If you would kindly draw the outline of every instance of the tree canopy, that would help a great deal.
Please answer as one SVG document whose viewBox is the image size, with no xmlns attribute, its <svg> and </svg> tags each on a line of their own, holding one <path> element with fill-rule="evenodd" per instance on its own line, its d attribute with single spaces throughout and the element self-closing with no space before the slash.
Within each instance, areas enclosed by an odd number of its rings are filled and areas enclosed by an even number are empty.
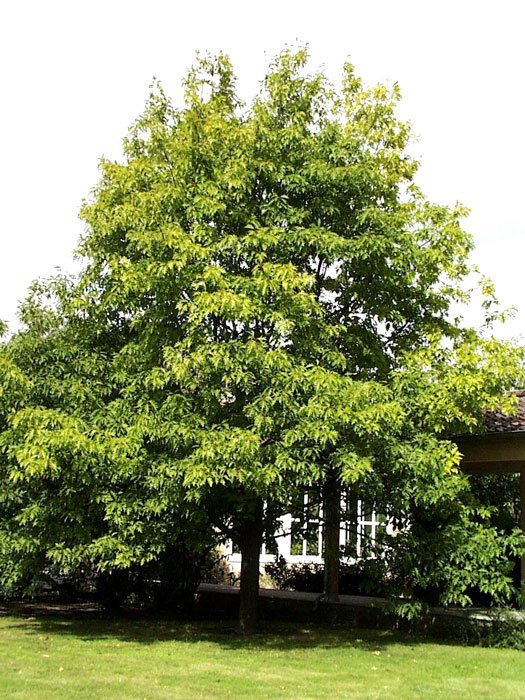
<svg viewBox="0 0 525 700">
<path fill-rule="evenodd" d="M 146 562 L 162 550 L 173 529 L 211 520 L 216 531 L 238 542 L 242 552 L 241 625 L 248 630 L 254 624 L 261 542 L 272 503 L 285 507 L 293 491 L 307 486 L 368 489 L 407 523 L 421 508 L 447 515 L 446 527 L 432 539 L 446 553 L 460 522 L 491 536 L 499 553 L 520 546 L 519 540 L 505 541 L 478 516 L 465 478 L 458 473 L 459 454 L 449 434 L 478 429 L 482 410 L 500 405 L 506 391 L 522 379 L 520 350 L 479 334 L 452 315 L 453 306 L 466 301 L 472 239 L 459 224 L 467 210 L 430 203 L 415 183 L 418 163 L 409 156 L 410 126 L 396 116 L 399 87 L 366 87 L 347 63 L 339 90 L 320 72 L 307 72 L 307 50 L 284 51 L 272 62 L 258 96 L 249 107 L 239 101 L 231 63 L 225 55 L 200 59 L 185 79 L 185 104 L 177 109 L 158 84 L 124 142 L 124 158 L 118 162 L 101 160 L 101 179 L 81 210 L 87 229 L 78 249 L 86 264 L 78 280 L 61 288 L 60 303 L 50 311 L 40 299 L 25 310 L 26 329 L 7 343 L 0 358 L 5 397 L 2 476 L 5 492 L 23 490 L 24 510 L 3 506 L 1 542 L 12 543 L 29 522 L 51 517 L 58 507 L 78 528 L 78 539 L 51 528 L 40 540 L 39 551 L 65 568 L 89 560 L 102 567 Z M 449 601 L 465 600 L 466 578 L 447 593 Z M 499 554 L 485 565 L 494 580 Z M 503 571 L 497 585 L 511 594 Z"/>
</svg>

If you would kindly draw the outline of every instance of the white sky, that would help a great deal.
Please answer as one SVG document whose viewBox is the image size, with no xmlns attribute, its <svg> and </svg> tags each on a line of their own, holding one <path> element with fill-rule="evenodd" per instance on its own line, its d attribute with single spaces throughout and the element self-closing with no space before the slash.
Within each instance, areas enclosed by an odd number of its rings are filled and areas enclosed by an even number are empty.
<svg viewBox="0 0 525 700">
<path fill-rule="evenodd" d="M 522 212 L 524 196 L 525 128 L 525 4 L 520 0 L 426 0 L 316 0 L 211 1 L 183 2 L 164 0 L 88 0 L 3 0 L 0 11 L 0 123 L 1 145 L 0 188 L 0 317 L 14 325 L 17 304 L 33 278 L 51 275 L 56 266 L 73 271 L 72 251 L 83 229 L 77 215 L 82 200 L 96 182 L 99 156 L 118 157 L 122 137 L 143 108 L 152 76 L 159 77 L 170 95 L 178 97 L 182 78 L 197 49 L 228 52 L 234 61 L 243 97 L 253 97 L 269 59 L 287 44 L 309 42 L 313 65 L 323 64 L 330 77 L 337 79 L 344 61 L 349 57 L 367 82 L 398 81 L 403 91 L 402 115 L 410 119 L 419 138 L 414 151 L 422 161 L 419 182 L 432 200 L 452 204 L 458 200 L 473 210 L 465 225 L 474 235 L 478 249 L 473 260 L 494 280 L 502 303 L 519 308 L 515 318 L 501 336 L 525 336 L 525 217 Z"/>
</svg>

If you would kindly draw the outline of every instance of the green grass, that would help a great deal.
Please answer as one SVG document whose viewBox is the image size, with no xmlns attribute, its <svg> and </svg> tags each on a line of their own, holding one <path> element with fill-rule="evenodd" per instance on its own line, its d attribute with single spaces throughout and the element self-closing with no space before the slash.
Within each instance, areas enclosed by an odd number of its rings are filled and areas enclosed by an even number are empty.
<svg viewBox="0 0 525 700">
<path fill-rule="evenodd" d="M 226 623 L 186 623 L 145 619 L 97 619 L 44 616 L 33 617 L 0 614 L 0 698 L 120 699 L 184 698 L 190 700 L 220 698 L 383 698 L 493 698 L 499 700 L 525 698 L 525 653 L 511 650 L 468 647 L 424 641 L 390 632 L 294 625 L 270 626 L 252 639 L 239 639 Z"/>
</svg>

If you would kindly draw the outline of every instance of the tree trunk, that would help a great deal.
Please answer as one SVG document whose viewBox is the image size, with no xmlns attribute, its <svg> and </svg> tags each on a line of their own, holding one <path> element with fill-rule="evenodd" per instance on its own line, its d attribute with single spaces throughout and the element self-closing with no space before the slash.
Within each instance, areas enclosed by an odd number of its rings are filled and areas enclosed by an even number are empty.
<svg viewBox="0 0 525 700">
<path fill-rule="evenodd" d="M 263 502 L 258 498 L 253 504 L 252 508 L 247 508 L 247 512 L 241 525 L 239 542 L 241 555 L 240 598 L 239 623 L 239 631 L 243 634 L 251 634 L 256 631 L 258 619 L 258 602 L 259 590 L 260 558 L 263 536 Z"/>
<path fill-rule="evenodd" d="M 520 473 L 520 524 L 522 533 L 525 535 L 525 472 L 523 469 Z M 521 607 L 525 609 L 525 554 L 522 553 L 520 571 Z"/>
<path fill-rule="evenodd" d="M 327 601 L 336 602 L 339 598 L 339 571 L 340 549 L 340 524 L 341 492 L 339 483 L 334 473 L 329 473 L 323 491 L 324 525 L 324 564 L 325 568 L 324 575 L 324 594 Z"/>
</svg>

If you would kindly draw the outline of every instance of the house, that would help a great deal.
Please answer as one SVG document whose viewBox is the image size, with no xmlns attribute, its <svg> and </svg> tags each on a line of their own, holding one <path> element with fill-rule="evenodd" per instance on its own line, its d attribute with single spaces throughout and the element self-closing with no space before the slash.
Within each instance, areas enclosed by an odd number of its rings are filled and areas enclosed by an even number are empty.
<svg viewBox="0 0 525 700">
<path fill-rule="evenodd" d="M 521 529 L 525 534 L 525 390 L 514 392 L 518 400 L 518 409 L 516 415 L 511 416 L 498 411 L 487 411 L 484 417 L 486 433 L 478 435 L 458 436 L 455 440 L 462 455 L 461 469 L 468 474 L 487 474 L 520 473 L 520 523 Z M 521 561 L 521 582 L 525 584 L 525 555 Z"/>
<path fill-rule="evenodd" d="M 294 512 L 284 515 L 280 520 L 280 527 L 276 534 L 275 547 L 263 545 L 260 561 L 262 569 L 266 564 L 275 562 L 276 554 L 282 557 L 290 564 L 323 564 L 323 554 L 322 506 L 318 502 L 318 497 L 314 492 L 303 494 L 303 501 Z M 390 527 L 383 516 L 368 506 L 364 501 L 356 499 L 351 501 L 348 495 L 346 502 L 343 498 L 342 509 L 352 511 L 352 522 L 341 522 L 340 535 L 340 545 L 348 551 L 348 561 L 353 561 L 363 555 L 366 545 L 374 542 L 378 528 Z M 236 574 L 240 573 L 241 555 L 230 542 L 227 552 L 229 566 Z"/>
<path fill-rule="evenodd" d="M 518 399 L 518 410 L 514 417 L 498 411 L 487 411 L 484 417 L 485 433 L 477 435 L 464 435 L 453 438 L 462 454 L 461 468 L 468 474 L 520 473 L 521 527 L 525 533 L 525 390 L 514 392 Z M 297 510 L 282 517 L 280 529 L 275 543 L 276 549 L 264 544 L 261 556 L 261 566 L 275 561 L 275 554 L 281 555 L 289 564 L 322 564 L 323 533 L 321 521 L 322 511 L 315 494 L 305 493 Z M 344 508 L 352 510 L 352 522 L 341 522 L 340 545 L 346 548 L 349 554 L 348 559 L 352 561 L 362 556 L 366 543 L 374 541 L 378 528 L 391 527 L 382 516 L 369 507 L 362 500 L 342 504 Z M 229 565 L 235 573 L 240 573 L 241 555 L 230 544 L 227 552 Z M 521 563 L 521 580 L 525 583 L 525 556 Z"/>
</svg>

